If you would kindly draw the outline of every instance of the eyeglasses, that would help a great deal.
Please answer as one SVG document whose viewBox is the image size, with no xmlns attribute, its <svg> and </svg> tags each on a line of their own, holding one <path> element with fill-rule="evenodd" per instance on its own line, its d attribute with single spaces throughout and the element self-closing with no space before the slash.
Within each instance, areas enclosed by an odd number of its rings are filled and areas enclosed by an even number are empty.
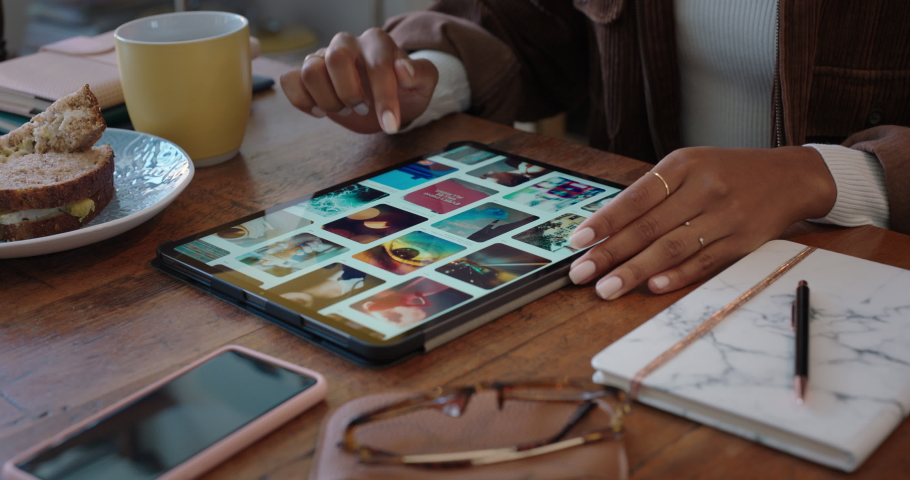
<svg viewBox="0 0 910 480">
<path fill-rule="evenodd" d="M 518 383 L 485 382 L 463 387 L 440 387 L 431 392 L 420 394 L 364 413 L 350 420 L 346 426 L 343 441 L 339 445 L 343 450 L 356 454 L 362 463 L 411 465 L 432 468 L 447 468 L 485 465 L 527 458 L 607 440 L 619 440 L 623 434 L 623 417 L 630 412 L 630 404 L 621 391 L 585 380 L 544 380 Z M 472 398 L 481 391 L 495 393 L 496 407 L 501 413 L 507 401 L 554 402 L 580 403 L 563 426 L 556 432 L 546 437 L 507 447 L 440 453 L 402 454 L 358 443 L 355 432 L 364 425 L 390 419 L 404 420 L 407 415 L 434 410 L 449 417 L 458 418 L 465 413 Z M 609 415 L 609 424 L 570 438 L 563 438 L 598 407 Z M 538 419 L 528 418 L 529 423 Z M 611 398 L 616 406 L 611 405 Z"/>
</svg>

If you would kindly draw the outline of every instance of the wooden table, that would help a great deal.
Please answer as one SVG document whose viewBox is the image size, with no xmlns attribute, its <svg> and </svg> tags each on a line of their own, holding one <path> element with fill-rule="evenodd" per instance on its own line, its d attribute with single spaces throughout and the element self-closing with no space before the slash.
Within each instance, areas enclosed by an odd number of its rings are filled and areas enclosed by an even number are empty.
<svg viewBox="0 0 910 480">
<path fill-rule="evenodd" d="M 690 291 L 691 288 L 658 297 L 641 288 L 614 302 L 601 302 L 590 287 L 566 287 L 435 350 L 384 370 L 363 369 L 316 347 L 252 315 L 159 272 L 150 265 L 156 246 L 440 147 L 459 139 L 491 143 L 498 148 L 627 184 L 648 171 L 650 165 L 569 143 L 522 132 L 465 115 L 454 115 L 403 136 L 358 135 L 294 110 L 278 90 L 257 95 L 241 157 L 221 165 L 198 170 L 191 184 L 175 202 L 150 221 L 126 233 L 94 245 L 45 256 L 0 261 L 0 462 L 144 385 L 227 343 L 245 345 L 324 373 L 331 387 L 326 401 L 245 450 L 204 478 L 306 478 L 319 425 L 330 409 L 361 395 L 393 389 L 417 390 L 484 379 L 506 379 L 566 375 L 591 375 L 590 357 Z M 843 474 L 642 405 L 629 419 L 628 452 L 632 478 L 838 478 Z M 799 224 L 786 233 L 800 242 L 910 269 L 910 237 L 871 227 L 840 229 Z M 853 477 L 858 478 L 897 478 L 910 470 L 910 422 L 904 422 Z M 279 74 L 285 67 L 259 60 L 256 67 L 260 73 Z"/>
</svg>

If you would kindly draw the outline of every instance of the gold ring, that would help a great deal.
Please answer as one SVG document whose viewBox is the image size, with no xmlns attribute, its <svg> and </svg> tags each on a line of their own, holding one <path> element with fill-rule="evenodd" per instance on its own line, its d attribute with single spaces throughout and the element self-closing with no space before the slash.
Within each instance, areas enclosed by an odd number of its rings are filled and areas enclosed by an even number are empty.
<svg viewBox="0 0 910 480">
<path fill-rule="evenodd" d="M 701 248 L 704 248 L 704 238 L 701 238 L 701 236 L 698 240 L 701 246 Z"/>
<path fill-rule="evenodd" d="M 652 171 L 648 173 L 651 173 L 658 177 L 663 184 L 665 188 L 666 193 L 666 197 L 669 197 L 670 193 L 670 190 L 668 184 L 662 176 L 659 173 Z"/>
</svg>

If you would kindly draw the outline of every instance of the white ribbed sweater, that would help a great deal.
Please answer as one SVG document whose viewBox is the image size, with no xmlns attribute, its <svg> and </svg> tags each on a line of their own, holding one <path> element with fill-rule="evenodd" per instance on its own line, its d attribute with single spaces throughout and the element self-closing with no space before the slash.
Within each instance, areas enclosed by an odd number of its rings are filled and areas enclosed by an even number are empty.
<svg viewBox="0 0 910 480">
<path fill-rule="evenodd" d="M 681 126 L 684 146 L 767 147 L 771 134 L 771 97 L 774 73 L 777 0 L 674 0 L 682 96 Z M 839 146 L 809 144 L 821 154 L 833 176 L 837 187 L 837 200 L 831 211 L 819 221 L 848 226 L 871 224 L 888 228 L 890 218 L 883 169 L 876 156 Z M 440 70 L 440 80 L 427 111 L 408 126 L 407 131 L 454 112 L 466 110 L 470 103 L 470 91 L 464 67 L 456 57 L 437 51 L 422 51 L 413 53 L 411 58 L 427 58 Z"/>
</svg>

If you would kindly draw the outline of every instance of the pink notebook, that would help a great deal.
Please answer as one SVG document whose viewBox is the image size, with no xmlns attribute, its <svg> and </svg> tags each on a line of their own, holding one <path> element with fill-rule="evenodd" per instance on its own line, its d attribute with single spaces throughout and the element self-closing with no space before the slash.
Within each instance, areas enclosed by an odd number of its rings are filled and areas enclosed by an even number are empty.
<svg viewBox="0 0 910 480">
<path fill-rule="evenodd" d="M 93 37 L 75 37 L 45 46 L 37 53 L 0 62 L 0 110 L 27 116 L 43 110 L 52 102 L 88 84 L 97 98 L 102 109 L 118 105 L 124 102 L 117 63 L 113 33 L 109 32 Z"/>
</svg>

